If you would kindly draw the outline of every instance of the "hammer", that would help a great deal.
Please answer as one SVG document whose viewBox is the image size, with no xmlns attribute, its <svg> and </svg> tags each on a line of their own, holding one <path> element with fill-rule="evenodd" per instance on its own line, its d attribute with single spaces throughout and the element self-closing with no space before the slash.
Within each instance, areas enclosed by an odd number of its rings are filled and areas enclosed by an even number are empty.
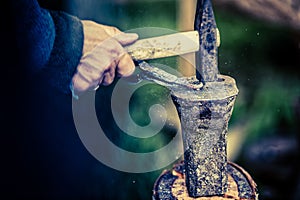
<svg viewBox="0 0 300 200">
<path fill-rule="evenodd" d="M 194 25 L 194 31 L 181 32 L 162 36 L 143 39 L 139 40 L 133 44 L 125 47 L 125 48 L 132 58 L 137 61 L 154 59 L 181 55 L 194 52 L 196 55 L 196 76 L 198 80 L 204 84 L 207 82 L 212 82 L 217 80 L 218 68 L 218 48 L 220 45 L 220 35 L 216 25 L 215 19 L 211 2 L 210 0 L 198 0 Z"/>
</svg>

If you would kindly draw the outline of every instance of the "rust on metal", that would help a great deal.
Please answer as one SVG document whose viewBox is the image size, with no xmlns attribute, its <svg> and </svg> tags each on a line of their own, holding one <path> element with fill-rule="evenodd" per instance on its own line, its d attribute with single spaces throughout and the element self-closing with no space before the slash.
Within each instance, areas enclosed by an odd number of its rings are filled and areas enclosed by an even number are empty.
<svg viewBox="0 0 300 200">
<path fill-rule="evenodd" d="M 241 167 L 235 163 L 229 162 L 227 166 L 230 171 L 234 171 L 238 173 L 227 173 L 228 189 L 224 195 L 216 196 L 211 196 L 194 198 L 189 196 L 188 191 L 185 180 L 185 172 L 184 161 L 183 161 L 173 166 L 171 171 L 164 170 L 154 185 L 152 200 L 160 200 L 164 199 L 173 200 L 224 200 L 232 199 L 241 200 L 258 200 L 258 195 L 256 185 L 254 181 L 250 175 Z M 241 182 L 245 183 L 241 191 Z M 231 170 L 230 169 L 235 169 Z"/>
<path fill-rule="evenodd" d="M 199 46 L 200 46 L 199 50 L 196 54 L 196 76 L 198 80 L 204 83 L 208 82 L 212 82 L 217 80 L 217 75 L 219 74 L 218 67 L 218 48 L 220 41 L 219 33 L 217 27 L 215 19 L 211 1 L 209 0 L 198 0 L 197 3 L 196 14 L 194 24 L 194 29 L 199 32 Z"/>
</svg>

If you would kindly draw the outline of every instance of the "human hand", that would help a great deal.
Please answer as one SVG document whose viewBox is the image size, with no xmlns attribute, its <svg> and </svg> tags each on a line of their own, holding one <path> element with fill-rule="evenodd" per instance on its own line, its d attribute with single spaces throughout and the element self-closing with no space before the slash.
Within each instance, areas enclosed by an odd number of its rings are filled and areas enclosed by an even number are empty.
<svg viewBox="0 0 300 200">
<path fill-rule="evenodd" d="M 84 36 L 83 55 L 78 66 L 75 74 L 72 79 L 72 92 L 77 96 L 86 91 L 97 88 L 100 84 L 107 85 L 111 84 L 116 76 L 127 77 L 133 73 L 135 66 L 129 54 L 124 50 L 123 46 L 133 43 L 138 39 L 138 35 L 133 33 L 124 33 L 114 27 L 102 25 L 88 20 L 82 20 L 84 32 Z"/>
</svg>

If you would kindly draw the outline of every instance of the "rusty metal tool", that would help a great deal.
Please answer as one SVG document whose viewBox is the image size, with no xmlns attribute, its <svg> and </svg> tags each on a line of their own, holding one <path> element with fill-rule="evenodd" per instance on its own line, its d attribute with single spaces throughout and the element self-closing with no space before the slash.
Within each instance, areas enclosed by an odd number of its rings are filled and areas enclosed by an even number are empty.
<svg viewBox="0 0 300 200">
<path fill-rule="evenodd" d="M 127 79 L 127 81 L 137 83 L 143 80 L 146 80 L 151 81 L 168 88 L 171 90 L 181 88 L 196 90 L 200 90 L 203 86 L 203 84 L 199 81 L 195 81 L 194 83 L 190 83 L 185 79 L 181 78 L 177 76 L 167 72 L 144 61 L 135 61 L 135 64 L 138 68 L 138 72 Z"/>
<path fill-rule="evenodd" d="M 218 31 L 215 19 L 211 1 L 209 0 L 197 0 L 197 6 L 194 24 L 194 29 L 198 31 L 200 36 L 199 41 L 200 47 L 198 52 L 196 52 L 196 76 L 198 80 L 204 83 L 207 82 L 212 82 L 217 80 L 217 75 L 219 74 L 218 65 L 218 47 L 220 43 L 219 31 Z"/>
</svg>

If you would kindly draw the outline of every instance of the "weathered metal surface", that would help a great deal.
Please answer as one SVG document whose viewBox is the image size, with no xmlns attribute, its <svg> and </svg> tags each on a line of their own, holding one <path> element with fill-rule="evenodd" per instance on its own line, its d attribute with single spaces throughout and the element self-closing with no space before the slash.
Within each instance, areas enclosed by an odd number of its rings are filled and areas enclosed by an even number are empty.
<svg viewBox="0 0 300 200">
<path fill-rule="evenodd" d="M 198 0 L 197 5 L 196 14 L 194 24 L 194 29 L 198 31 L 200 36 L 199 39 L 200 48 L 198 52 L 196 52 L 196 76 L 198 80 L 205 83 L 208 82 L 212 82 L 217 80 L 217 75 L 219 74 L 218 67 L 218 53 L 219 39 L 217 26 L 215 20 L 214 14 L 211 2 L 210 0 Z"/>
<path fill-rule="evenodd" d="M 186 183 L 190 197 L 222 195 L 226 193 L 227 189 L 227 145 L 226 136 L 228 127 L 228 123 L 231 116 L 236 96 L 238 92 L 234 79 L 226 76 L 218 75 L 218 81 L 208 83 L 199 91 L 185 90 L 177 91 L 172 91 L 172 96 L 180 117 L 182 131 L 185 151 L 184 155 L 186 172 Z"/>
<path fill-rule="evenodd" d="M 142 71 L 141 75 L 143 79 L 153 81 L 170 89 L 175 104 L 181 121 L 185 153 L 184 155 L 186 166 L 186 180 L 189 193 L 191 197 L 222 195 L 227 191 L 227 170 L 226 166 L 227 162 L 227 143 L 226 138 L 228 123 L 231 116 L 236 96 L 238 92 L 234 79 L 227 76 L 217 75 L 217 81 L 213 82 L 207 82 L 203 87 L 195 77 L 184 77 L 180 78 L 150 65 L 145 62 L 140 62 L 139 66 Z"/>
<path fill-rule="evenodd" d="M 222 195 L 227 191 L 227 144 L 226 137 L 229 120 L 231 116 L 236 96 L 239 93 L 234 80 L 228 76 L 218 75 L 216 82 L 207 82 L 203 87 L 195 77 L 185 77 L 179 78 L 160 69 L 152 66 L 145 62 L 140 62 L 139 66 L 143 73 L 140 74 L 143 79 L 153 81 L 170 89 L 175 104 L 181 121 L 185 153 L 184 155 L 186 166 L 186 181 L 189 193 L 191 197 Z"/>
<path fill-rule="evenodd" d="M 153 191 L 154 193 L 153 200 L 176 200 L 176 199 L 172 194 L 172 187 L 175 181 L 178 177 L 173 175 L 171 171 L 164 171 L 163 173 L 163 177 L 162 177 L 158 179 L 154 189 Z"/>
<path fill-rule="evenodd" d="M 196 80 L 192 83 L 191 83 L 185 79 L 180 78 L 163 70 L 153 66 L 144 61 L 142 62 L 138 62 L 138 66 L 141 71 L 138 75 L 138 79 L 152 81 L 160 85 L 164 86 L 173 91 L 184 90 L 188 89 L 191 90 L 199 90 L 203 87 L 202 83 Z"/>
<path fill-rule="evenodd" d="M 224 195 L 216 196 L 211 196 L 194 198 L 189 196 L 185 180 L 185 165 L 183 160 L 181 163 L 174 165 L 172 169 L 168 171 L 164 171 L 157 180 L 154 186 L 152 200 L 191 200 L 195 199 L 204 200 L 225 200 L 229 199 L 244 200 L 257 200 L 258 196 L 257 192 L 256 185 L 251 176 L 242 168 L 236 164 L 228 161 L 227 167 L 228 171 L 227 175 L 228 179 L 228 189 Z"/>
<path fill-rule="evenodd" d="M 236 164 L 234 163 L 230 163 L 232 164 L 228 165 L 228 174 L 233 177 L 235 181 L 237 184 L 239 195 L 242 199 L 257 199 L 258 197 L 256 188 L 256 184 L 249 174 L 242 168 Z"/>
</svg>

